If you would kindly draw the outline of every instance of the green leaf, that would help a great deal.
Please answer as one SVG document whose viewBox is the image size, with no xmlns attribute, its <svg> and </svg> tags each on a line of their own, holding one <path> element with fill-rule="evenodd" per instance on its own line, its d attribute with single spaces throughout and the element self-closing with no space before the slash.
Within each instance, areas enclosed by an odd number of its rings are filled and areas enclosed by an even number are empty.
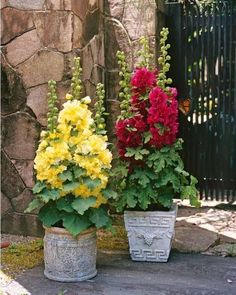
<svg viewBox="0 0 236 295">
<path fill-rule="evenodd" d="M 75 181 L 68 183 L 64 184 L 62 190 L 65 192 L 70 192 L 72 191 L 81 185 L 80 182 L 73 182 Z"/>
<path fill-rule="evenodd" d="M 185 176 L 185 177 L 189 176 L 189 173 L 182 169 L 181 167 L 177 166 L 175 169 L 176 172 Z"/>
<path fill-rule="evenodd" d="M 151 203 L 151 200 L 146 191 L 140 190 L 138 197 L 139 201 L 140 208 L 144 210 L 146 210 Z"/>
<path fill-rule="evenodd" d="M 85 211 L 96 203 L 96 198 L 94 197 L 89 197 L 87 198 L 76 198 L 72 203 L 72 208 L 76 210 L 79 214 L 83 215 Z"/>
<path fill-rule="evenodd" d="M 108 216 L 107 210 L 105 208 L 101 207 L 97 208 L 92 208 L 90 213 L 89 216 L 89 220 L 98 228 L 100 228 L 106 226 L 110 223 L 110 218 Z"/>
<path fill-rule="evenodd" d="M 150 183 L 150 179 L 143 173 L 141 172 L 140 171 L 138 175 L 138 171 L 135 172 L 135 173 L 130 176 L 130 180 L 137 179 L 138 179 L 138 183 L 143 187 L 144 187 L 148 186 L 146 185 Z"/>
<path fill-rule="evenodd" d="M 135 160 L 142 160 L 144 155 L 150 154 L 148 153 L 150 152 L 146 149 L 140 148 L 126 148 L 127 153 L 126 151 L 125 156 L 128 157 L 133 157 L 134 155 Z"/>
<path fill-rule="evenodd" d="M 42 221 L 45 226 L 49 227 L 55 225 L 55 223 L 61 220 L 61 216 L 60 212 L 56 207 L 56 203 L 52 201 L 50 201 L 41 208 L 38 215 L 39 219 Z"/>
<path fill-rule="evenodd" d="M 60 198 L 57 202 L 56 205 L 58 210 L 63 211 L 65 211 L 69 213 L 74 212 L 74 209 L 72 208 L 71 201 L 69 198 L 63 197 L 64 198 Z"/>
<path fill-rule="evenodd" d="M 63 182 L 67 180 L 72 181 L 73 177 L 73 175 L 71 171 L 65 171 L 63 172 L 58 175 L 61 181 L 62 179 Z"/>
<path fill-rule="evenodd" d="M 170 208 L 172 206 L 173 202 L 173 197 L 175 196 L 171 195 L 159 195 L 161 196 L 157 196 L 159 197 L 157 198 L 160 204 L 161 204 L 166 208 Z"/>
<path fill-rule="evenodd" d="M 151 132 L 144 132 L 143 137 L 144 135 L 144 144 L 148 143 L 152 137 L 152 136 Z"/>
<path fill-rule="evenodd" d="M 38 208 L 42 206 L 44 204 L 37 198 L 36 198 L 30 202 L 27 208 L 24 212 L 25 213 L 29 213 Z"/>
<path fill-rule="evenodd" d="M 79 133 L 78 130 L 74 129 L 72 129 L 70 133 L 71 136 L 78 136 Z"/>
<path fill-rule="evenodd" d="M 83 168 L 76 166 L 72 168 L 74 169 L 73 170 L 75 178 L 80 178 L 80 177 L 85 175 L 85 170 Z"/>
<path fill-rule="evenodd" d="M 77 214 L 68 214 L 63 217 L 63 225 L 73 236 L 77 236 L 79 234 L 84 230 L 88 229 L 91 225 L 91 223 L 88 218 L 87 216 L 80 216 Z"/>
<path fill-rule="evenodd" d="M 186 186 L 183 187 L 181 193 L 181 198 L 184 199 L 189 199 L 192 206 L 199 207 L 201 206 L 201 204 L 198 198 L 198 191 L 196 187 L 197 182 L 198 182 L 196 178 L 192 176 L 190 178 L 190 185 Z"/>
<path fill-rule="evenodd" d="M 134 208 L 137 204 L 138 200 L 137 199 L 137 194 L 135 189 L 132 188 L 124 190 L 122 196 L 123 194 L 123 196 L 126 200 L 126 201 L 128 208 Z"/>
<path fill-rule="evenodd" d="M 38 180 L 33 188 L 33 190 L 32 190 L 34 194 L 38 194 L 39 193 L 45 188 L 46 188 L 46 184 L 44 182 L 40 182 Z"/>
<path fill-rule="evenodd" d="M 110 174 L 111 174 L 111 176 L 123 177 L 127 177 L 128 176 L 128 172 L 129 170 L 127 166 L 122 164 L 117 164 L 117 166 L 113 168 Z"/>
<path fill-rule="evenodd" d="M 57 189 L 45 189 L 38 194 L 38 197 L 45 203 L 49 202 L 51 200 L 58 200 L 56 199 L 60 198 L 60 191 Z"/>
<path fill-rule="evenodd" d="M 91 179 L 90 177 L 86 177 L 83 179 L 83 183 L 91 190 L 93 190 L 101 184 L 101 180 L 97 178 L 95 179 Z"/>
<path fill-rule="evenodd" d="M 107 199 L 112 199 L 110 198 L 115 199 L 117 198 L 117 193 L 114 191 L 110 189 L 106 188 L 107 189 L 103 189 L 102 192 L 103 196 Z"/>
</svg>

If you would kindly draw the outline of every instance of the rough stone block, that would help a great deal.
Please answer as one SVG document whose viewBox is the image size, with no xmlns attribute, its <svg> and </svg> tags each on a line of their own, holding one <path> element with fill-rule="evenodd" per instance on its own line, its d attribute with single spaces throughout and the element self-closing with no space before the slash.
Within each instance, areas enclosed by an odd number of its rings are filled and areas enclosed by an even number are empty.
<svg viewBox="0 0 236 295">
<path fill-rule="evenodd" d="M 64 0 L 64 10 L 72 10 L 71 0 Z"/>
<path fill-rule="evenodd" d="M 72 47 L 75 48 L 82 48 L 85 43 L 84 39 L 83 38 L 83 24 L 80 18 L 75 15 L 73 17 L 73 29 L 74 27 L 73 34 L 73 43 Z"/>
<path fill-rule="evenodd" d="M 121 20 L 123 16 L 124 8 L 124 4 L 125 0 L 107 0 L 109 1 L 105 1 L 105 12 L 106 14 L 119 20 Z"/>
<path fill-rule="evenodd" d="M 100 15 L 99 10 L 95 10 L 95 11 L 86 14 L 86 17 L 83 23 L 84 26 L 83 31 L 83 37 L 85 41 L 85 42 L 89 42 L 93 37 L 99 33 L 100 19 Z"/>
<path fill-rule="evenodd" d="M 34 159 L 39 137 L 40 127 L 39 123 L 32 118 L 29 114 L 21 112 L 17 112 L 17 113 L 4 117 L 2 121 L 3 136 L 2 137 L 2 146 L 5 150 L 9 157 L 15 159 Z"/>
<path fill-rule="evenodd" d="M 8 6 L 10 6 L 19 9 L 24 10 L 42 10 L 44 8 L 44 4 L 45 0 L 12 0 L 7 0 Z"/>
<path fill-rule="evenodd" d="M 36 30 L 32 30 L 32 31 L 27 32 L 15 39 L 6 46 L 6 56 L 11 65 L 15 66 L 22 62 L 23 62 L 30 57 L 37 51 L 40 49 L 41 45 Z"/>
<path fill-rule="evenodd" d="M 107 125 L 109 141 L 111 142 L 115 142 L 116 138 L 115 133 L 115 123 L 120 113 L 119 101 L 115 100 L 112 100 L 108 99 L 107 102 L 108 111 L 109 115 L 107 121 Z"/>
<path fill-rule="evenodd" d="M 26 186 L 26 187 L 31 188 L 35 185 L 33 174 L 33 168 L 34 164 L 32 160 L 12 160 L 12 162 L 17 170 L 19 174 L 24 182 Z"/>
<path fill-rule="evenodd" d="M 12 206 L 10 201 L 8 197 L 6 197 L 1 191 L 1 219 L 6 213 L 7 215 L 7 213 L 12 211 Z"/>
<path fill-rule="evenodd" d="M 37 216 L 35 215 L 16 213 L 7 213 L 3 218 L 1 222 L 2 233 L 14 234 L 21 235 L 37 236 L 42 237 L 44 232 L 42 225 Z"/>
<path fill-rule="evenodd" d="M 29 89 L 28 91 L 27 102 L 27 106 L 29 106 L 36 116 L 38 121 L 41 125 L 46 126 L 47 122 L 47 111 L 48 113 L 47 98 L 48 86 L 47 84 L 43 84 L 43 85 L 36 86 Z"/>
<path fill-rule="evenodd" d="M 100 0 L 88 0 L 88 9 L 91 11 L 93 11 L 98 8 L 98 1 Z"/>
<path fill-rule="evenodd" d="M 155 3 L 150 3 L 150 1 L 144 0 L 145 1 L 126 2 L 124 6 L 124 12 L 122 20 L 122 22 L 128 33 L 131 39 L 131 40 L 135 40 L 141 37 L 142 36 L 146 36 L 155 35 L 156 31 L 155 22 L 156 14 L 156 10 Z"/>
<path fill-rule="evenodd" d="M 1 44 L 5 44 L 17 36 L 18 36 L 31 29 L 34 27 L 33 20 L 33 16 L 32 12 L 24 11 L 13 8 L 7 7 L 3 9 L 2 8 L 1 23 Z"/>
<path fill-rule="evenodd" d="M 176 227 L 175 232 L 175 237 L 173 243 L 173 248 L 179 251 L 180 252 L 193 252 L 197 253 L 206 251 L 210 246 L 215 244 L 218 238 L 218 237 L 217 233 L 206 230 L 194 225 L 187 224 L 184 226 L 180 226 Z"/>
<path fill-rule="evenodd" d="M 88 46 L 85 46 L 82 52 L 82 66 L 83 70 L 82 75 L 83 80 L 89 80 L 91 76 L 93 68 L 94 63 L 93 58 L 93 57 L 90 44 L 86 45 Z"/>
<path fill-rule="evenodd" d="M 126 56 L 126 59 L 131 69 L 132 65 L 132 45 L 128 35 L 125 29 L 122 24 L 113 20 L 107 19 L 106 18 L 105 24 L 106 28 L 107 28 L 105 32 L 106 36 L 105 37 L 106 42 L 104 52 L 105 50 L 105 60 L 107 68 L 107 70 L 112 70 L 118 68 L 117 60 L 116 55 L 117 50 L 125 51 L 124 52 Z"/>
<path fill-rule="evenodd" d="M 93 60 L 95 65 L 96 64 L 105 67 L 104 52 L 104 40 L 103 36 L 99 35 L 97 35 L 93 37 L 93 38 L 90 42 L 90 43 L 92 54 Z"/>
<path fill-rule="evenodd" d="M 92 104 L 94 103 L 94 99 L 96 95 L 96 86 L 88 80 L 86 80 L 85 82 L 84 80 L 85 91 L 86 95 L 90 96 L 92 100 Z"/>
<path fill-rule="evenodd" d="M 26 188 L 20 195 L 13 199 L 12 200 L 12 204 L 15 212 L 22 213 L 24 213 L 24 210 L 28 207 L 29 203 L 33 200 L 34 197 L 32 191 L 30 189 Z"/>
<path fill-rule="evenodd" d="M 5 63 L 4 58 L 3 56 L 2 58 L 1 75 L 2 94 L 1 101 L 1 111 L 4 115 L 18 111 L 24 109 L 26 101 L 26 92 L 24 88 L 23 83 L 20 76 L 9 66 Z"/>
<path fill-rule="evenodd" d="M 25 187 L 24 183 L 19 175 L 18 171 L 16 169 L 10 160 L 5 153 L 2 150 L 1 155 L 1 189 L 5 196 L 12 199 L 12 198 L 16 197 L 23 191 Z"/>
<path fill-rule="evenodd" d="M 62 52 L 67 52 L 71 51 L 72 47 L 72 35 L 73 31 L 72 24 L 72 13 L 64 11 L 51 11 L 49 12 L 39 12 L 35 13 L 34 18 L 34 22 L 36 27 L 37 33 L 42 43 L 46 47 L 54 48 Z"/>
<path fill-rule="evenodd" d="M 46 0 L 45 7 L 46 5 L 46 9 L 53 10 L 64 10 L 64 1 L 62 0 Z"/>
<path fill-rule="evenodd" d="M 104 83 L 104 73 L 103 68 L 98 65 L 95 64 L 95 66 L 93 68 L 91 75 L 90 81 L 94 84 L 96 85 L 98 83 Z"/>
<path fill-rule="evenodd" d="M 70 4 L 72 10 L 76 15 L 80 17 L 81 20 L 84 20 L 87 12 L 88 10 L 88 0 L 79 0 L 81 1 L 75 0 L 70 0 L 71 3 Z"/>
<path fill-rule="evenodd" d="M 38 52 L 32 57 L 23 63 L 18 66 L 18 69 L 22 76 L 22 78 L 27 88 L 42 84 L 48 82 L 48 80 L 52 79 L 56 81 L 60 81 L 63 77 L 64 65 L 64 59 L 63 54 L 47 50 L 43 50 Z"/>
</svg>

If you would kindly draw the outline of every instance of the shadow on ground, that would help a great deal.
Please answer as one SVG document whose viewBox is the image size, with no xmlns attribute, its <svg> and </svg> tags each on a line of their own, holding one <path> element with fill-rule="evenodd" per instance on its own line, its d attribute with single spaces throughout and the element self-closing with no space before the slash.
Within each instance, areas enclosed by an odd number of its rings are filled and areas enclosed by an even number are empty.
<svg viewBox="0 0 236 295">
<path fill-rule="evenodd" d="M 150 263 L 132 262 L 127 254 L 115 254 L 99 253 L 97 265 L 98 275 L 93 279 L 85 282 L 75 283 L 61 283 L 49 280 L 44 277 L 42 265 L 26 272 L 17 277 L 15 283 L 14 281 L 5 286 L 4 290 L 8 292 L 7 294 L 16 295 L 28 294 L 37 295 L 115 295 L 178 295 L 196 295 L 201 294 L 208 295 L 234 295 L 236 288 L 236 258 L 226 258 L 193 254 L 181 254 L 172 251 L 169 262 L 167 263 Z"/>
</svg>

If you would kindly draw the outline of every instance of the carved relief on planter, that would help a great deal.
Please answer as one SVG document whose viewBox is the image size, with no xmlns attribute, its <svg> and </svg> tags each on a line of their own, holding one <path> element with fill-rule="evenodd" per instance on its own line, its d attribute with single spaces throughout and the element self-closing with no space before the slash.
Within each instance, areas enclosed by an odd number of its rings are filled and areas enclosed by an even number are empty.
<svg viewBox="0 0 236 295">
<path fill-rule="evenodd" d="M 167 262 L 171 248 L 171 244 L 174 233 L 174 228 L 177 212 L 177 207 L 175 204 L 170 211 L 125 211 L 124 217 L 125 223 L 125 227 L 127 231 L 129 243 L 129 249 L 132 260 L 137 261 Z"/>
</svg>

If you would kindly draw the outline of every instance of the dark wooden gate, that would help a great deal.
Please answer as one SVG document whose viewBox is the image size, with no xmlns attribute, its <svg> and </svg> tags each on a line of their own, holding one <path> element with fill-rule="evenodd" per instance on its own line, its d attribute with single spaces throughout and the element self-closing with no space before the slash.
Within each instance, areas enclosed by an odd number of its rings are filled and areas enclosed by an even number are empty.
<svg viewBox="0 0 236 295">
<path fill-rule="evenodd" d="M 198 178 L 201 198 L 207 200 L 236 201 L 236 0 L 215 1 L 209 5 L 198 5 L 195 0 L 184 1 L 184 4 L 174 0 L 165 2 L 170 4 L 166 4 L 167 18 L 167 24 L 170 30 L 170 41 L 172 48 L 172 70 L 171 74 L 179 93 L 179 100 L 186 105 L 190 102 L 190 113 L 180 114 L 180 135 L 185 140 L 183 155 L 186 167 L 190 172 Z M 186 107 L 182 109 L 187 111 Z"/>
</svg>

